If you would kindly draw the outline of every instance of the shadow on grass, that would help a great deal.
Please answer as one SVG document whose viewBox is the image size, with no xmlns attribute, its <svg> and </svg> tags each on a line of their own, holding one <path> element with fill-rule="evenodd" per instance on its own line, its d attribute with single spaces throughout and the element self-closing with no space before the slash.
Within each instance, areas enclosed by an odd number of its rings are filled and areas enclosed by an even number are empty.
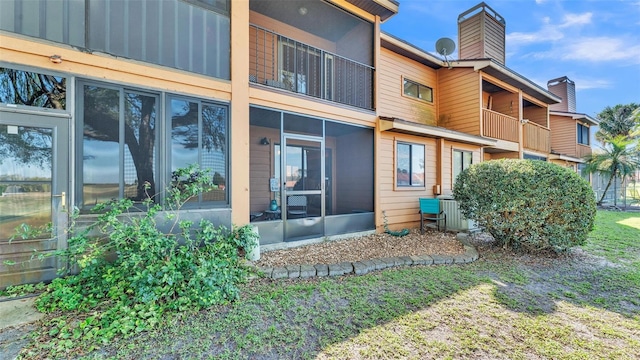
<svg viewBox="0 0 640 360">
<path fill-rule="evenodd" d="M 535 314 L 556 312 L 556 302 L 560 300 L 573 303 L 580 306 L 590 306 L 618 313 L 626 317 L 639 316 L 640 310 L 640 244 L 640 213 L 628 212 L 599 211 L 596 226 L 585 245 L 574 250 L 569 254 L 543 259 L 537 258 L 530 264 L 531 256 L 513 256 L 508 265 L 490 275 L 497 284 L 493 295 L 511 310 Z"/>
<path fill-rule="evenodd" d="M 253 283 L 240 300 L 230 305 L 189 315 L 178 315 L 167 328 L 103 349 L 102 355 L 130 358 L 175 358 L 190 357 L 205 358 L 298 359 L 313 358 L 327 345 L 344 341 L 357 335 L 364 330 L 393 320 L 404 315 L 426 308 L 442 300 L 487 281 L 462 267 L 452 266 L 416 267 L 384 271 L 360 276 L 304 281 L 264 281 Z M 122 349 L 133 343 L 144 345 L 131 349 Z"/>
</svg>

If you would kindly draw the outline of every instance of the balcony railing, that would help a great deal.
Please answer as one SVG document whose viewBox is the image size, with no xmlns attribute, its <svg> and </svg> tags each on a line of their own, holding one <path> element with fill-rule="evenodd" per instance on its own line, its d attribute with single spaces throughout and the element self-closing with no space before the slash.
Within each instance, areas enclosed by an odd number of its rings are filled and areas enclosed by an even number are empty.
<svg viewBox="0 0 640 360">
<path fill-rule="evenodd" d="M 589 145 L 577 144 L 576 149 L 576 156 L 579 158 L 581 158 L 592 153 L 592 149 Z"/>
<path fill-rule="evenodd" d="M 250 81 L 268 86 L 365 109 L 373 109 L 373 80 L 374 68 L 372 67 L 297 41 L 254 25 L 250 25 Z"/>
<path fill-rule="evenodd" d="M 527 149 L 546 153 L 550 153 L 550 130 L 538 124 L 531 122 L 527 122 L 523 128 L 523 147 Z"/>
<path fill-rule="evenodd" d="M 483 109 L 483 135 L 488 137 L 515 142 L 519 142 L 519 123 L 517 119 L 488 109 Z"/>
</svg>

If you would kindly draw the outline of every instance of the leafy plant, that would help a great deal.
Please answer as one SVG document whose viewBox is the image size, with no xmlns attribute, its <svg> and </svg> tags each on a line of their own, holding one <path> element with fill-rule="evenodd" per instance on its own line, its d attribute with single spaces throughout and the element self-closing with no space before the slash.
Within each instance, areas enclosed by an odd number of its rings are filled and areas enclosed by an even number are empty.
<svg viewBox="0 0 640 360">
<path fill-rule="evenodd" d="M 96 206 L 93 210 L 99 213 L 93 222 L 85 225 L 86 216 L 80 217 L 77 211 L 73 214 L 68 249 L 56 252 L 71 265 L 67 270 L 77 270 L 77 274 L 55 279 L 36 301 L 37 308 L 42 312 L 74 311 L 76 319 L 70 322 L 65 314 L 55 317 L 49 324 L 49 332 L 57 341 L 47 344 L 52 352 L 62 352 L 80 348 L 88 350 L 119 335 L 127 336 L 153 327 L 160 322 L 164 314 L 170 311 L 196 310 L 237 299 L 239 295 L 238 284 L 245 281 L 251 270 L 242 265 L 242 249 L 254 247 L 258 236 L 247 226 L 228 230 L 223 227 L 217 227 L 204 218 L 197 225 L 188 220 L 181 220 L 179 211 L 186 202 L 211 188 L 211 177 L 193 166 L 173 172 L 172 187 L 166 190 L 166 203 L 164 208 L 149 197 L 140 205 L 128 199 L 116 200 Z"/>
<path fill-rule="evenodd" d="M 595 196 L 589 184 L 576 173 L 570 170 L 551 163 L 539 161 L 505 159 L 475 164 L 460 174 L 454 186 L 454 197 L 460 204 L 460 209 L 464 216 L 475 221 L 495 238 L 500 246 L 529 251 L 537 251 L 552 250 L 556 252 L 562 252 L 573 246 L 583 244 L 587 235 L 593 228 L 596 211 Z"/>
</svg>

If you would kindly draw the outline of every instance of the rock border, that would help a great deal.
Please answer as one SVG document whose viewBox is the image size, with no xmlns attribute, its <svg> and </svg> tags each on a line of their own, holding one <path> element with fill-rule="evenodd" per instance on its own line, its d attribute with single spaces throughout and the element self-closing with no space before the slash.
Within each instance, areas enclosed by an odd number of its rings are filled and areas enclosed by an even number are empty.
<svg viewBox="0 0 640 360">
<path fill-rule="evenodd" d="M 405 256 L 374 259 L 351 262 L 344 262 L 333 264 L 315 264 L 289 265 L 282 267 L 255 267 L 264 278 L 271 279 L 306 279 L 318 277 L 331 277 L 355 274 L 356 275 L 363 275 L 373 271 L 396 267 L 407 266 L 451 264 L 464 264 L 476 261 L 480 257 L 475 247 L 468 242 L 468 234 L 464 233 L 458 233 L 456 239 L 460 241 L 464 247 L 465 251 L 463 254 L 455 255 L 437 255 Z"/>
</svg>

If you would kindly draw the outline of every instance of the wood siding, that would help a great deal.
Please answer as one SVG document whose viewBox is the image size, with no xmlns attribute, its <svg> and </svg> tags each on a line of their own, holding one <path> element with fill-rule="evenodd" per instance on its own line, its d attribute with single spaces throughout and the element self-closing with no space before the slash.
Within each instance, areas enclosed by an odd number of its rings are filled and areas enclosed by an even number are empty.
<svg viewBox="0 0 640 360">
<path fill-rule="evenodd" d="M 508 116 L 498 112 L 486 109 L 483 109 L 483 135 L 488 137 L 515 142 L 519 142 L 519 129 L 520 127 L 519 122 L 516 118 Z"/>
<path fill-rule="evenodd" d="M 569 117 L 554 115 L 550 115 L 551 143 L 551 148 L 554 152 L 578 158 L 581 158 L 586 155 L 591 154 L 592 150 L 590 146 L 577 143 L 577 121 Z"/>
<path fill-rule="evenodd" d="M 550 130 L 542 126 L 532 122 L 529 122 L 523 125 L 523 148 L 549 154 L 550 150 Z"/>
<path fill-rule="evenodd" d="M 444 127 L 454 130 L 474 135 L 480 135 L 481 113 L 481 95 L 479 74 L 473 71 L 473 69 L 456 68 L 452 69 L 443 69 L 438 72 L 438 86 L 435 92 L 438 106 L 438 125 Z"/>
<path fill-rule="evenodd" d="M 483 11 L 459 23 L 458 29 L 459 59 L 467 59 L 492 58 L 503 64 L 505 63 L 505 27 L 486 12 Z"/>
<path fill-rule="evenodd" d="M 435 104 L 403 95 L 403 77 L 426 86 L 431 87 L 434 91 L 434 99 L 435 101 L 437 79 L 435 70 L 425 66 L 417 62 L 397 54 L 387 49 L 381 48 L 380 64 L 378 68 L 380 89 L 377 111 L 380 116 L 394 117 L 423 124 L 432 125 L 437 125 L 436 110 Z"/>
<path fill-rule="evenodd" d="M 470 18 L 459 24 L 458 29 L 458 39 L 459 59 L 465 59 L 480 58 L 483 51 L 481 29 L 481 15 L 479 14 Z"/>
<path fill-rule="evenodd" d="M 490 16 L 485 15 L 484 20 L 484 55 L 483 57 L 495 59 L 505 65 L 505 27 Z"/>
<path fill-rule="evenodd" d="M 390 228 L 398 229 L 418 226 L 419 221 L 418 210 L 419 197 L 434 197 L 432 189 L 436 183 L 437 159 L 436 139 L 384 132 L 380 134 L 377 146 L 377 164 L 375 172 L 378 183 L 379 210 L 377 213 L 379 217 L 376 222 L 382 231 L 383 217 L 382 212 L 385 212 Z M 425 145 L 425 188 L 416 189 L 404 188 L 396 189 L 395 183 L 396 163 L 396 141 Z"/>
<path fill-rule="evenodd" d="M 259 212 L 268 209 L 270 201 L 273 199 L 269 184 L 269 179 L 274 176 L 275 168 L 274 159 L 275 161 L 275 151 L 274 146 L 279 142 L 280 136 L 280 132 L 275 129 L 263 127 L 252 126 L 250 130 L 249 145 L 250 143 L 250 157 L 249 162 L 250 176 L 249 174 L 250 181 L 249 185 L 251 202 L 250 207 L 250 212 Z M 260 141 L 264 137 L 270 140 L 270 145 L 261 145 Z"/>
<path fill-rule="evenodd" d="M 534 106 L 531 106 L 523 108 L 523 119 L 527 119 L 531 122 L 535 123 L 546 128 L 548 128 L 547 108 L 540 107 Z"/>
</svg>

